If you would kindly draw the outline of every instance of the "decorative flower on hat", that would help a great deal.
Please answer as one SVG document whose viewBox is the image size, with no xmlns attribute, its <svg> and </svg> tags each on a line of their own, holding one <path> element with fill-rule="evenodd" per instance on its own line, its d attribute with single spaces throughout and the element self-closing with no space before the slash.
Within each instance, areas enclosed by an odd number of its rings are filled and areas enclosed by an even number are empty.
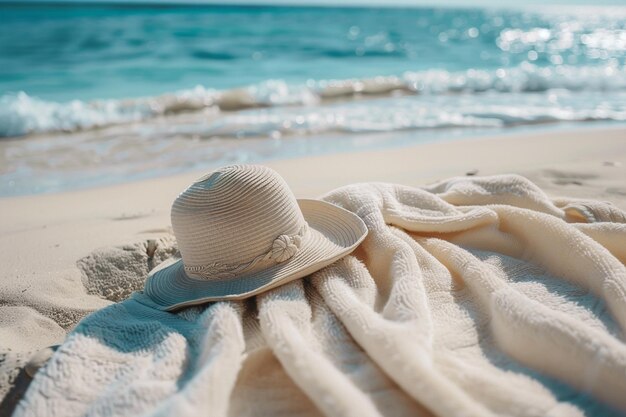
<svg viewBox="0 0 626 417">
<path fill-rule="evenodd" d="M 298 249 L 300 245 L 301 239 L 299 235 L 291 236 L 285 235 L 281 235 L 274 240 L 270 254 L 270 258 L 278 262 L 283 262 L 289 259 L 294 256 Z"/>
</svg>

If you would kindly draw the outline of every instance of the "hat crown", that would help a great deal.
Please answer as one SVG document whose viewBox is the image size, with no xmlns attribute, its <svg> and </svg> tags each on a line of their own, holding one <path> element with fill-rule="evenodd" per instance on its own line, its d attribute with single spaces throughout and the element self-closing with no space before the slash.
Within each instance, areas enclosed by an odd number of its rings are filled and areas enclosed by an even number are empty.
<svg viewBox="0 0 626 417">
<path fill-rule="evenodd" d="M 267 167 L 255 165 L 231 165 L 216 170 L 198 179 L 179 195 L 173 203 L 171 214 L 172 225 L 186 270 L 190 276 L 204 279 L 221 278 L 230 269 L 235 270 L 244 265 L 249 265 L 247 272 L 263 267 L 263 262 L 256 269 L 254 260 L 271 253 L 272 248 L 296 248 L 291 243 L 292 236 L 297 240 L 307 226 L 295 197 L 284 180 L 273 170 Z M 279 253 L 278 261 L 293 254 Z"/>
</svg>

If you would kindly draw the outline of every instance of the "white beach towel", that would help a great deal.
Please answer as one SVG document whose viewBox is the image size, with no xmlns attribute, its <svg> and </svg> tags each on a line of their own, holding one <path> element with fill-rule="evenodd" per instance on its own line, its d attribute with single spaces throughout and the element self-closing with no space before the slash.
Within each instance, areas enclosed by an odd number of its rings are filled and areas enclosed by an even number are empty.
<svg viewBox="0 0 626 417">
<path fill-rule="evenodd" d="M 220 302 L 171 314 L 156 310 L 142 293 L 88 316 L 75 329 L 35 378 L 16 411 L 15 416 L 304 416 L 315 415 L 344 416 L 608 416 L 626 413 L 626 214 L 607 203 L 561 199 L 552 201 L 530 181 L 516 175 L 479 178 L 456 178 L 423 188 L 379 183 L 355 184 L 331 192 L 323 198 L 358 214 L 369 227 L 369 235 L 355 253 L 304 279 L 288 284 L 244 302 Z"/>
</svg>

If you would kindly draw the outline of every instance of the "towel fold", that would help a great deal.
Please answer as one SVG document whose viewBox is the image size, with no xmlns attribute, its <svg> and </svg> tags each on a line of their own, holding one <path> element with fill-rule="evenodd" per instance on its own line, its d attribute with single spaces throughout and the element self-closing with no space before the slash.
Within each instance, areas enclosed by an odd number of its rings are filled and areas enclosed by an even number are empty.
<svg viewBox="0 0 626 417">
<path fill-rule="evenodd" d="M 455 178 L 422 188 L 382 183 L 353 184 L 328 193 L 323 199 L 358 214 L 369 228 L 368 237 L 354 253 L 308 277 L 274 289 L 243 302 L 221 302 L 185 309 L 175 314 L 158 311 L 142 292 L 84 318 L 36 376 L 14 416 L 259 416 L 263 415 L 394 416 L 543 416 L 621 415 L 626 412 L 626 214 L 608 203 L 568 199 L 550 200 L 537 186 L 517 175 Z"/>
</svg>

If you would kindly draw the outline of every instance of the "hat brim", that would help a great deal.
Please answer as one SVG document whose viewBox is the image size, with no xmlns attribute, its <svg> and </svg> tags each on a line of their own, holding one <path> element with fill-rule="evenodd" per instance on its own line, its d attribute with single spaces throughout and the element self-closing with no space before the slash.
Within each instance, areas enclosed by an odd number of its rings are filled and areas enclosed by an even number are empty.
<svg viewBox="0 0 626 417">
<path fill-rule="evenodd" d="M 237 300 L 246 298 L 308 275 L 332 263 L 350 253 L 363 241 L 367 234 L 367 228 L 363 221 L 355 214 L 332 204 L 318 200 L 299 199 L 298 203 L 303 215 L 309 226 L 309 233 L 303 240 L 300 248 L 294 256 L 286 261 L 256 272 L 228 279 L 214 280 L 203 280 L 190 277 L 185 272 L 182 259 L 172 259 L 161 264 L 150 272 L 144 288 L 144 293 L 162 309 L 168 311 L 212 301 Z"/>
</svg>

